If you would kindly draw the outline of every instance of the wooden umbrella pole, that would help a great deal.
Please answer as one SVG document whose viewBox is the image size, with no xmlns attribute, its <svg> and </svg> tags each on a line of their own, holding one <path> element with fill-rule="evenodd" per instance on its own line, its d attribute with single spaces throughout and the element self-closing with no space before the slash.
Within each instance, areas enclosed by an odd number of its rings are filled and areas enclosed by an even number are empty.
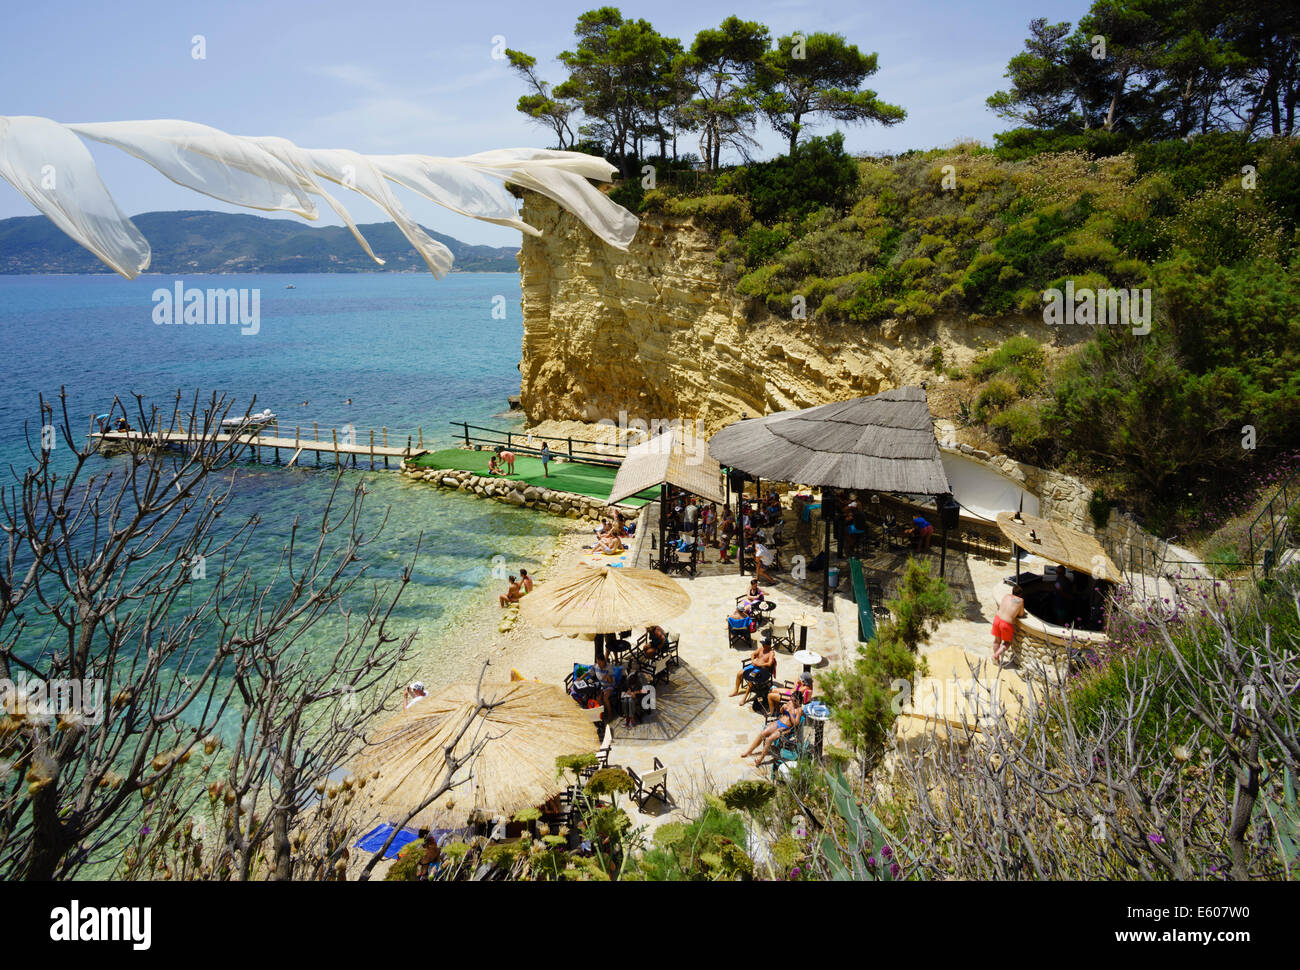
<svg viewBox="0 0 1300 970">
<path fill-rule="evenodd" d="M 667 486 L 666 482 L 661 484 L 659 524 L 660 570 L 666 574 L 668 574 L 666 540 L 666 502 Z"/>
<path fill-rule="evenodd" d="M 745 573 L 744 566 L 744 539 L 743 514 L 744 475 L 742 472 L 737 481 L 736 499 L 737 503 L 736 508 L 735 531 L 738 555 L 737 560 L 739 573 L 742 577 Z"/>
<path fill-rule="evenodd" d="M 829 507 L 829 490 L 825 485 L 822 489 L 822 512 L 825 523 L 824 562 L 823 575 L 822 612 L 830 612 L 829 591 L 830 550 L 831 540 L 831 519 L 828 513 Z"/>
</svg>

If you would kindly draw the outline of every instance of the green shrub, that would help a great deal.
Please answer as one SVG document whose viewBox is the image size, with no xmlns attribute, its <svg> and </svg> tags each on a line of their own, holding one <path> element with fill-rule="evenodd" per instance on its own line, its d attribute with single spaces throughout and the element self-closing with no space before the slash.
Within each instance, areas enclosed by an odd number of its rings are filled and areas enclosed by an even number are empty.
<svg viewBox="0 0 1300 970">
<path fill-rule="evenodd" d="M 668 212 L 673 215 L 694 218 L 715 230 L 730 229 L 737 231 L 745 229 L 752 221 L 751 209 L 747 200 L 732 194 L 720 194 L 692 197 L 674 198 L 668 204 Z"/>
<path fill-rule="evenodd" d="M 770 161 L 751 164 L 722 175 L 717 179 L 716 192 L 733 193 L 749 200 L 755 218 L 766 224 L 798 219 L 819 208 L 828 207 L 836 211 L 845 211 L 854 200 L 858 187 L 858 163 L 843 150 L 843 134 L 837 132 L 825 137 L 812 137 L 798 147 L 793 156 L 782 156 Z"/>
<path fill-rule="evenodd" d="M 1099 530 L 1103 529 L 1109 520 L 1113 504 L 1107 497 L 1104 491 L 1100 488 L 1093 491 L 1089 498 L 1088 507 L 1089 514 L 1095 528 Z"/>
<path fill-rule="evenodd" d="M 994 413 L 1003 409 L 1018 399 L 1018 392 L 1012 381 L 999 377 L 990 381 L 980 390 L 974 406 L 973 415 L 977 421 L 988 422 Z"/>
<path fill-rule="evenodd" d="M 1038 406 L 1032 402 L 1020 401 L 993 415 L 988 423 L 995 433 L 995 437 L 1005 446 L 1011 446 L 1024 455 L 1032 455 L 1043 443 L 1043 431 Z"/>
<path fill-rule="evenodd" d="M 875 638 L 858 648 L 858 656 L 852 664 L 826 674 L 822 680 L 822 691 L 846 740 L 870 765 L 883 750 L 896 716 L 893 701 L 898 694 L 897 683 L 901 681 L 910 684 L 917 668 L 916 647 L 927 640 L 937 624 L 955 614 L 954 598 L 942 578 L 930 575 L 929 561 L 920 562 L 909 557 L 900 584 L 897 598 L 886 603 L 892 616 L 878 625 Z"/>
</svg>

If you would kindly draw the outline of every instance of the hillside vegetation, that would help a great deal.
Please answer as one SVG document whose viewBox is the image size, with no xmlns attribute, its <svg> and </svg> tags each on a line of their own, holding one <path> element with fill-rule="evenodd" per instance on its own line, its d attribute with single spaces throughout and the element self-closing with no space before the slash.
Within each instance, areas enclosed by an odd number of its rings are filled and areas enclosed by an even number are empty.
<svg viewBox="0 0 1300 970">
<path fill-rule="evenodd" d="M 937 373 L 960 384 L 964 404 L 956 416 L 1023 460 L 1064 466 L 1097 482 L 1114 500 L 1155 516 L 1156 524 L 1173 529 L 1194 520 L 1232 479 L 1221 472 L 1273 457 L 1300 443 L 1300 271 L 1295 258 L 1300 212 L 1300 147 L 1293 138 L 1252 141 L 1221 132 L 1186 141 L 1147 143 L 1110 156 L 1076 149 L 1010 159 L 1011 151 L 967 145 L 885 159 L 851 159 L 837 135 L 808 141 L 795 155 L 724 171 L 703 191 L 667 178 L 633 202 L 639 209 L 695 217 L 719 233 L 719 259 L 734 275 L 738 292 L 782 315 L 851 322 L 870 330 L 885 320 L 921 321 L 954 314 L 976 321 L 1021 315 L 1042 318 L 1045 292 L 1054 288 L 1151 290 L 1151 332 L 1135 335 L 1133 326 L 1094 326 L 1087 345 L 1049 370 L 1035 341 L 1019 339 L 992 350 L 967 373 L 944 369 L 942 347 L 931 357 Z"/>
</svg>

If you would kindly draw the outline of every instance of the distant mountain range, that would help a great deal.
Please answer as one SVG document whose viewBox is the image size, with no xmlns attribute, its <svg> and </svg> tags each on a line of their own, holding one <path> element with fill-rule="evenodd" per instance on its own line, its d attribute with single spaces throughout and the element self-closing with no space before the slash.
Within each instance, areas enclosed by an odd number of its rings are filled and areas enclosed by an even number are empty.
<svg viewBox="0 0 1300 970">
<path fill-rule="evenodd" d="M 149 272 L 167 275 L 186 273 L 340 273 L 386 271 L 428 272 L 426 265 L 393 223 L 375 223 L 358 226 L 376 254 L 387 261 L 382 267 L 372 262 L 345 227 L 314 227 L 290 220 L 208 211 L 147 212 L 131 218 L 153 249 Z M 43 216 L 0 219 L 0 274 L 85 274 L 113 272 Z M 455 257 L 454 272 L 517 272 L 516 247 L 494 247 L 468 244 L 425 228 L 428 234 L 448 247 Z"/>
</svg>

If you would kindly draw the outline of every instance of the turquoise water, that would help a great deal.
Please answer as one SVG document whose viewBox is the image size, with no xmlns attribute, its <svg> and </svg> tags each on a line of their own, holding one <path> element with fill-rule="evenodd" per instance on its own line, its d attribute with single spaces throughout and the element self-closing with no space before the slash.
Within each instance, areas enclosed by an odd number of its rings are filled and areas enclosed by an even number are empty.
<svg viewBox="0 0 1300 970">
<path fill-rule="evenodd" d="M 390 427 L 394 444 L 422 425 L 427 447 L 446 447 L 456 440 L 448 422 L 459 419 L 494 427 L 518 427 L 519 419 L 504 415 L 507 395 L 517 393 L 521 326 L 517 274 L 455 274 L 439 281 L 425 274 L 184 277 L 185 286 L 260 289 L 260 330 L 247 336 L 234 326 L 157 326 L 153 321 L 153 291 L 174 286 L 173 277 L 149 277 L 129 282 L 113 276 L 0 277 L 0 348 L 7 378 L 0 387 L 0 468 L 7 483 L 10 468 L 28 465 L 22 429 L 39 427 L 38 393 L 54 399 L 65 385 L 74 428 L 87 427 L 89 415 L 107 410 L 113 396 L 139 396 L 170 411 L 178 388 L 185 398 L 214 391 L 235 396 L 240 414 L 256 394 L 256 409 L 271 407 L 284 427 L 354 425 L 362 442 L 369 428 Z M 502 555 L 510 566 L 535 564 L 559 531 L 554 518 L 405 481 L 395 472 L 347 471 L 346 485 L 364 481 L 369 491 L 365 527 L 371 531 L 386 512 L 387 525 L 365 560 L 371 576 L 384 583 L 398 576 L 423 532 L 422 546 L 394 624 L 401 631 L 419 627 L 414 668 L 433 678 L 439 664 L 458 667 L 474 648 L 452 635 L 447 626 L 466 606 L 496 593 L 492 557 Z M 275 567 L 295 516 L 318 523 L 333 477 L 326 469 L 246 465 L 239 472 L 226 522 L 258 514 L 263 519 L 244 561 L 262 577 Z M 321 650 L 332 648 L 338 627 L 329 622 L 311 634 Z M 493 319 L 493 302 L 505 308 L 505 319 Z"/>
</svg>

